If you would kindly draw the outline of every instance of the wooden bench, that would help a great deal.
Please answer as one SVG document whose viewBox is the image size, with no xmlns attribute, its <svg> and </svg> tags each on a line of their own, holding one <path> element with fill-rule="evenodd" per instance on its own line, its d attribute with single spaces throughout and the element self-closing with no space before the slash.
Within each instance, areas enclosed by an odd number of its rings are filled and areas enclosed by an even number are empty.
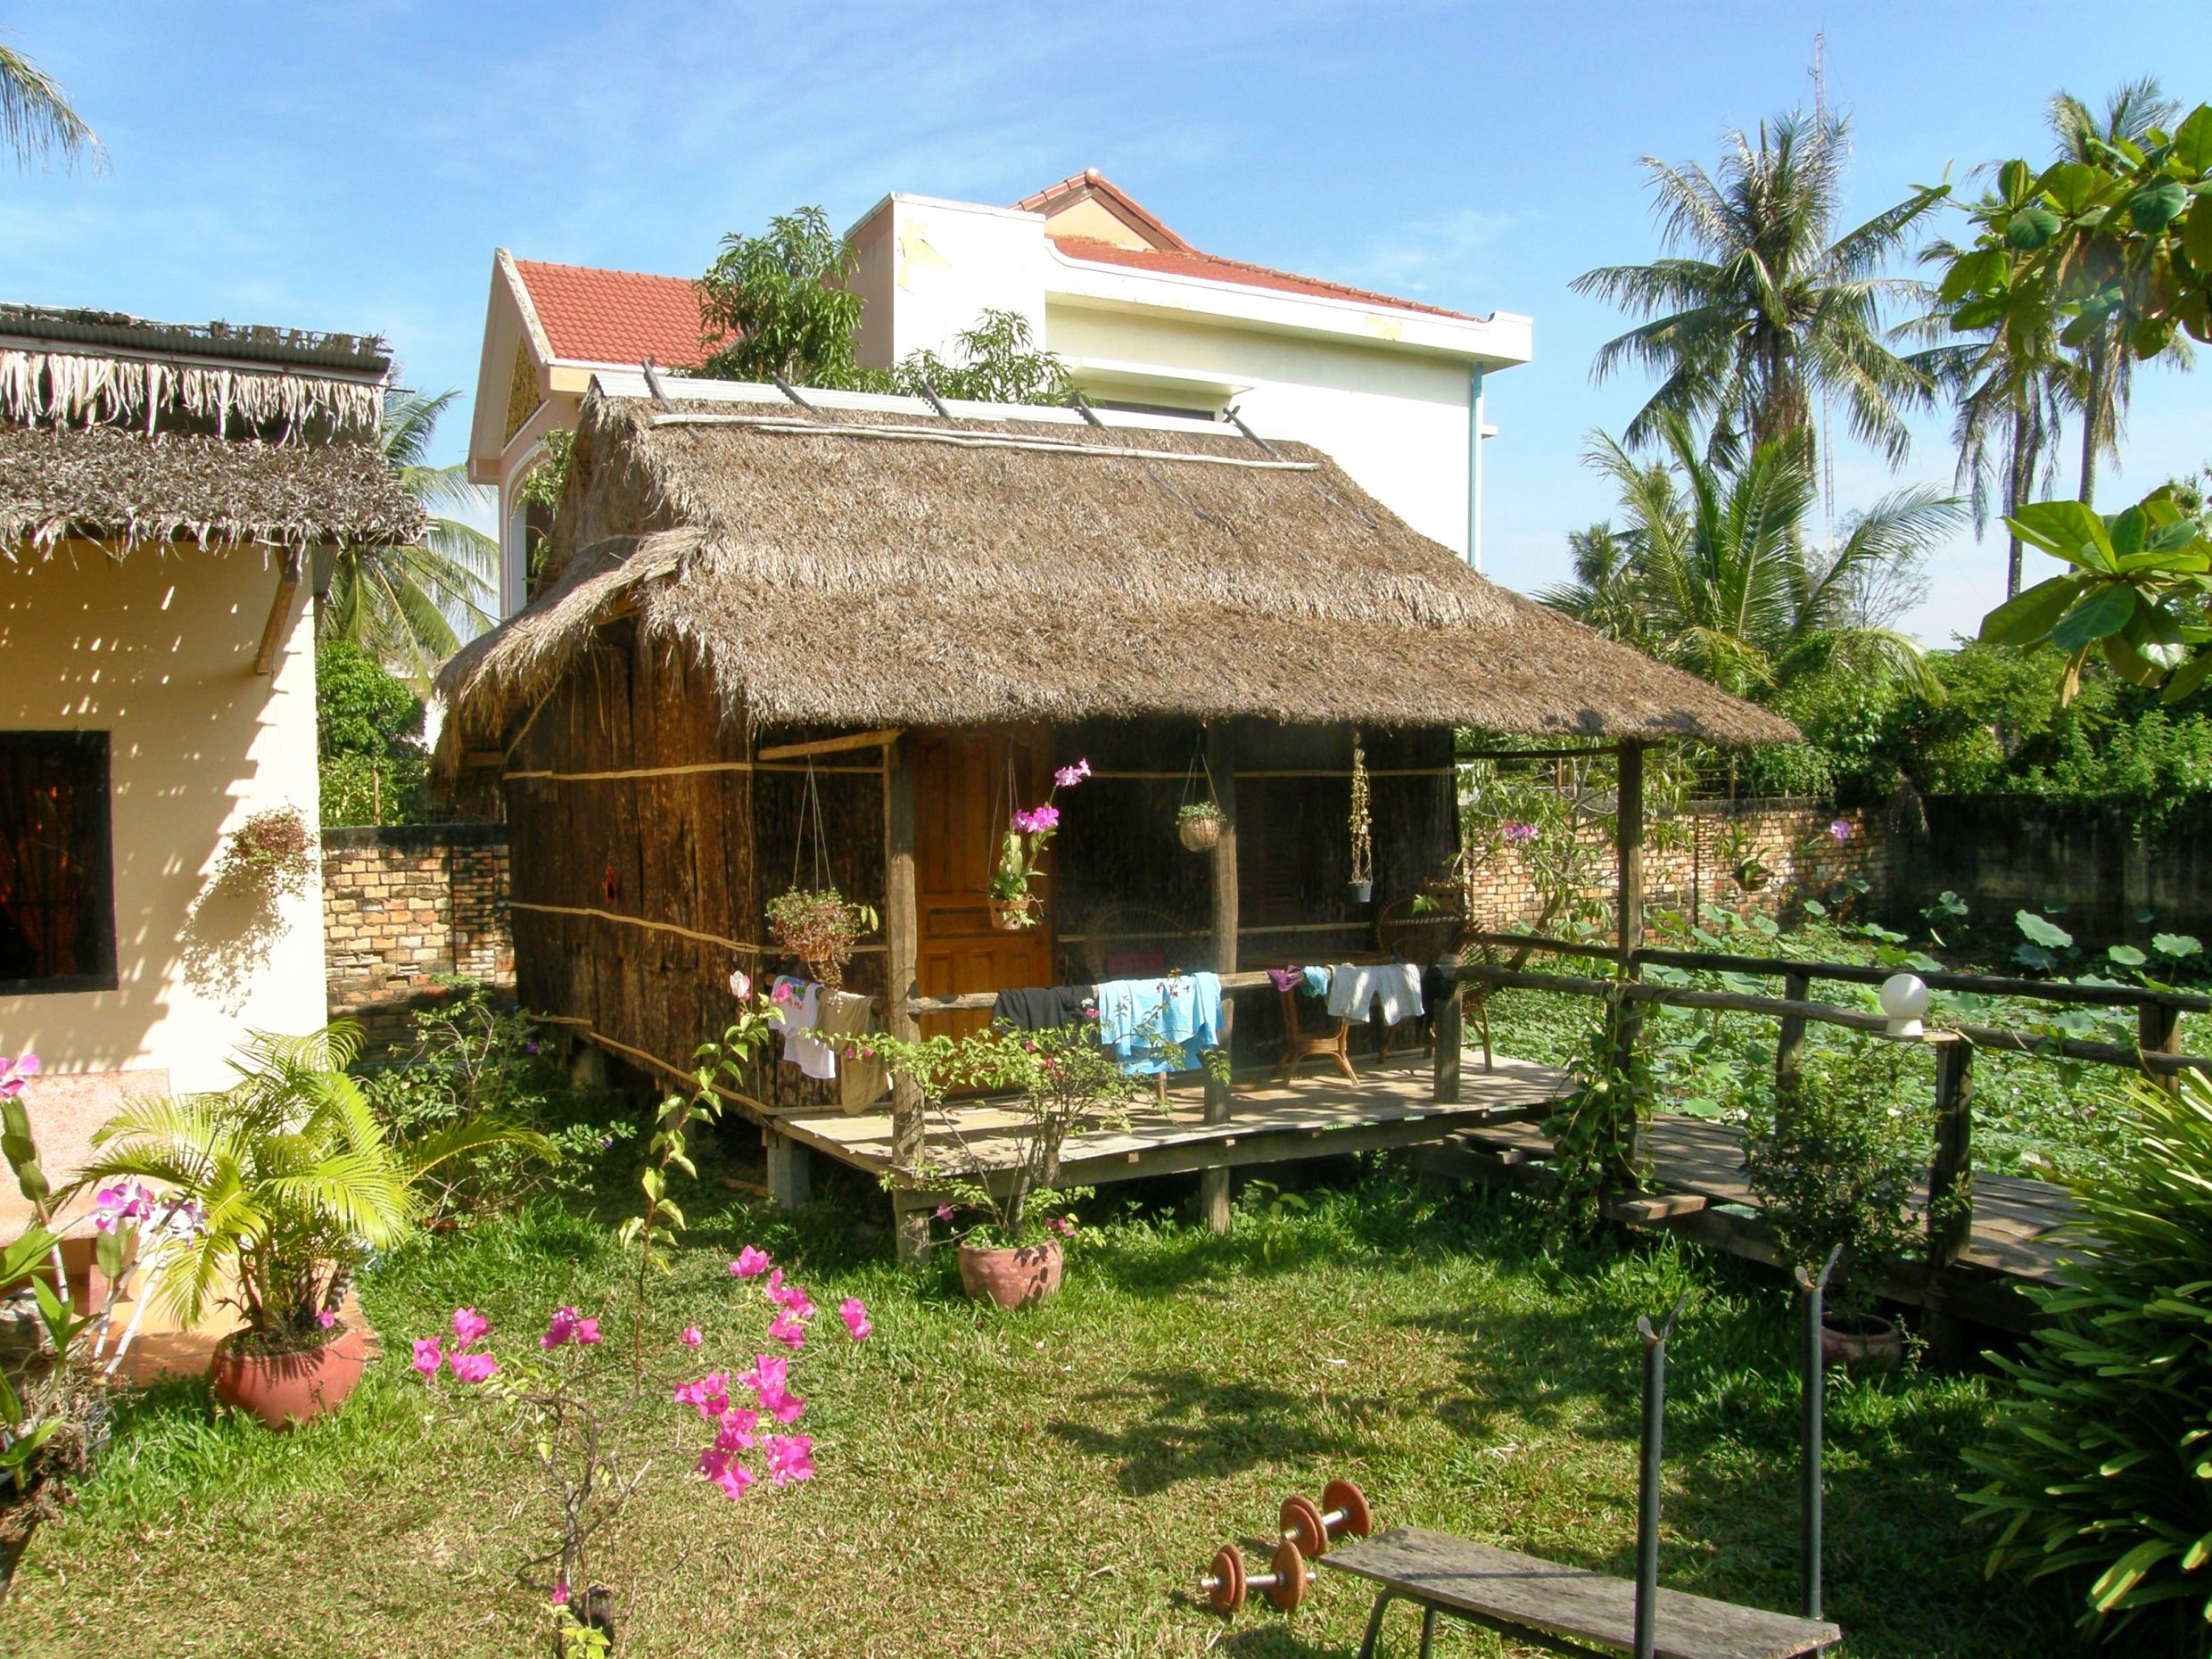
<svg viewBox="0 0 2212 1659">
<path fill-rule="evenodd" d="M 1418 1528 L 1400 1527 L 1331 1549 L 1316 1564 L 1369 1580 L 1382 1587 L 1360 1651 L 1363 1659 L 1372 1659 L 1389 1604 L 1400 1598 L 1424 1609 L 1420 1653 L 1428 1659 L 1437 1615 L 1444 1614 L 1560 1653 L 1605 1655 L 1633 1651 L 1637 1585 L 1632 1581 Z M 1656 1592 L 1655 1654 L 1658 1659 L 1790 1659 L 1823 1651 L 1841 1642 L 1837 1626 L 1662 1589 Z"/>
</svg>

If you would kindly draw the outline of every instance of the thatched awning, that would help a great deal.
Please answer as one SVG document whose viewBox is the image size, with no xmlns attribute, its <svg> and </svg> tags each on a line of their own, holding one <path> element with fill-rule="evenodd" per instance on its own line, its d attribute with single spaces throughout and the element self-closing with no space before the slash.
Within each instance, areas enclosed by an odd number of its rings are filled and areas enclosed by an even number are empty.
<svg viewBox="0 0 2212 1659">
<path fill-rule="evenodd" d="M 648 638 L 692 650 L 753 724 L 955 725 L 1110 717 L 1271 718 L 1292 722 L 1473 726 L 1510 733 L 1776 741 L 1798 736 L 1789 723 L 1490 583 L 1388 512 L 1318 450 L 1288 442 L 1265 448 L 1229 428 L 1120 417 L 1104 432 L 1065 411 L 954 405 L 949 420 L 914 400 L 810 393 L 811 413 L 768 389 L 668 382 L 671 402 L 594 392 L 586 400 L 552 553 L 560 578 L 522 612 L 455 657 L 440 682 L 466 733 L 489 738 L 547 691 L 611 613 L 632 614 Z"/>
<path fill-rule="evenodd" d="M 152 436 L 108 425 L 60 429 L 0 425 L 0 548 L 14 557 L 21 546 L 47 547 L 70 537 L 136 543 L 190 540 L 212 546 L 262 544 L 300 549 L 318 543 L 405 544 L 421 535 L 424 516 L 398 486 L 379 449 L 364 442 L 284 444 L 174 433 Z"/>
</svg>

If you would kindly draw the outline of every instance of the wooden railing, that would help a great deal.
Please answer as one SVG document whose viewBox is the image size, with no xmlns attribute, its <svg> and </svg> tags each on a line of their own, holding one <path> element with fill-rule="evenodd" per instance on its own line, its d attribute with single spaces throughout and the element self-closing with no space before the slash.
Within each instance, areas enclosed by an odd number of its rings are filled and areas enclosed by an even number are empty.
<svg viewBox="0 0 2212 1659">
<path fill-rule="evenodd" d="M 1602 978 L 1537 972 L 1480 962 L 1447 961 L 1437 965 L 1446 978 L 1464 985 L 1523 989 L 1601 998 L 1616 995 L 1627 1003 L 1770 1015 L 1780 1022 L 1776 1061 L 1778 1087 L 1787 1086 L 1802 1069 L 1806 1028 L 1814 1022 L 1933 1047 L 1936 1059 L 1934 1143 L 1929 1171 L 1928 1254 L 1931 1269 L 1952 1266 L 1967 1249 L 1972 1228 L 1972 1060 L 1977 1048 L 2133 1069 L 2157 1079 L 2188 1070 L 2212 1071 L 2212 1059 L 2175 1052 L 2181 1015 L 2212 1011 L 2212 997 L 2143 986 L 2092 986 L 1938 970 L 1913 971 L 1932 988 L 2076 1006 L 2133 1007 L 2137 1012 L 2138 1042 L 2131 1046 L 1977 1024 L 1939 1026 L 1906 1037 L 1892 1034 L 1885 1016 L 1812 999 L 1815 981 L 1878 986 L 1899 970 L 1870 965 L 1755 957 L 1643 947 L 1627 954 L 1625 976 Z M 1558 940 L 1516 933 L 1470 933 L 1466 946 L 1512 949 L 1522 961 L 1534 953 L 1599 960 L 1616 969 L 1624 964 L 1618 946 Z M 1786 995 L 1771 996 L 1655 983 L 1634 977 L 1647 965 L 1779 978 Z M 1440 1006 L 1435 1087 L 1439 1102 L 1458 1099 L 1457 1041 L 1448 1057 Z M 1460 998 L 1449 998 L 1456 1037 Z"/>
</svg>

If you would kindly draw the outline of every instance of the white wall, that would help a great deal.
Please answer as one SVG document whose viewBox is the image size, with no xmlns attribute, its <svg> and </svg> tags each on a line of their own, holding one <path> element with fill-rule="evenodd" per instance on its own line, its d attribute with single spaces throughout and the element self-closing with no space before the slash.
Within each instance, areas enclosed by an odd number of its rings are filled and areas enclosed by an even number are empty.
<svg viewBox="0 0 2212 1659">
<path fill-rule="evenodd" d="M 232 1077 L 224 1059 L 249 1028 L 304 1034 L 326 1022 L 320 879 L 266 913 L 209 886 L 226 832 L 255 811 L 292 805 L 316 821 L 318 794 L 312 620 L 303 583 L 275 676 L 257 676 L 252 665 L 279 578 L 257 553 L 136 550 L 120 559 L 84 544 L 50 557 L 0 565 L 0 728 L 104 730 L 111 734 L 112 856 L 120 987 L 113 991 L 0 997 L 0 1052 L 37 1051 L 49 1072 L 165 1071 L 177 1089 L 220 1087 Z"/>
<path fill-rule="evenodd" d="M 1070 362 L 1084 384 L 1085 361 L 1115 365 L 1101 394 L 1146 401 L 1149 395 L 1123 366 L 1154 365 L 1163 371 L 1150 401 L 1204 403 L 1207 385 L 1242 387 L 1228 399 L 1256 429 L 1313 444 L 1331 455 L 1366 489 L 1421 532 L 1465 557 L 1467 535 L 1469 368 L 1465 362 L 1438 356 L 1064 302 L 1056 299 L 1048 308 L 1047 344 Z"/>
<path fill-rule="evenodd" d="M 975 326 L 985 310 L 1012 310 L 1028 318 L 1034 337 L 1044 334 L 1045 241 L 1040 214 L 896 194 L 854 230 L 854 287 L 867 301 L 858 342 L 859 357 L 865 367 L 887 367 L 916 350 L 928 349 L 947 355 L 953 335 Z"/>
</svg>

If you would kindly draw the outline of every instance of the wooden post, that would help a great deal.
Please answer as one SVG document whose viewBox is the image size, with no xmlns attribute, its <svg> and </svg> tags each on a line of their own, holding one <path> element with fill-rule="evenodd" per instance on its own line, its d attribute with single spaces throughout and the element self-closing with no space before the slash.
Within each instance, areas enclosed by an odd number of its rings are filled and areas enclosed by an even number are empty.
<svg viewBox="0 0 2212 1659">
<path fill-rule="evenodd" d="M 766 1155 L 767 1184 L 772 1201 L 779 1209 L 792 1209 L 804 1207 L 811 1198 L 811 1159 L 808 1148 L 772 1128 L 763 1128 L 762 1135 Z"/>
<path fill-rule="evenodd" d="M 1616 845 L 1618 865 L 1617 925 L 1619 976 L 1623 981 L 1641 978 L 1636 955 L 1645 938 L 1644 804 L 1643 796 L 1644 742 L 1623 738 L 1617 751 Z M 1643 1018 L 1641 1003 L 1627 1003 L 1620 1011 L 1617 1063 L 1622 1073 L 1630 1069 Z M 1632 1120 L 1627 1127 L 1628 1156 L 1632 1166 L 1640 1160 L 1640 1123 Z"/>
<path fill-rule="evenodd" d="M 1461 1099 L 1461 1057 L 1464 1044 L 1462 988 L 1457 980 L 1448 976 L 1441 997 L 1432 1011 L 1434 1050 L 1432 1099 L 1438 1104 L 1458 1104 Z M 1457 953 L 1447 953 L 1438 958 L 1438 966 L 1448 970 L 1457 968 L 1459 959 Z"/>
<path fill-rule="evenodd" d="M 1208 766 L 1224 824 L 1212 854 L 1212 952 L 1216 972 L 1226 975 L 1238 971 L 1239 916 L 1239 871 L 1234 750 L 1226 722 L 1209 726 L 1206 736 Z M 1205 1169 L 1201 1179 L 1201 1211 L 1206 1225 L 1216 1233 L 1226 1233 L 1230 1221 L 1230 1171 L 1225 1168 Z M 1205 1120 L 1209 1124 L 1226 1123 L 1232 1113 L 1232 1094 L 1226 1077 L 1217 1077 L 1209 1064 L 1205 1081 Z M 1221 1064 L 1226 1073 L 1233 1050 L 1234 1001 L 1225 993 L 1220 1008 Z"/>
<path fill-rule="evenodd" d="M 1776 1061 L 1776 1099 L 1779 1105 L 1793 1095 L 1801 1078 L 1808 1021 L 1803 1015 L 1786 1014 L 1779 1020 Z M 1784 999 L 1793 1002 L 1809 1002 L 1812 986 L 1812 977 L 1802 972 L 1784 975 Z"/>
<path fill-rule="evenodd" d="M 910 1042 L 920 1040 L 919 1025 L 906 1006 L 916 987 L 920 942 L 912 738 L 902 735 L 890 747 L 886 759 L 887 825 L 884 922 L 887 950 L 885 1028 L 895 1037 Z M 925 1106 L 920 1088 L 910 1077 L 894 1073 L 892 1094 L 893 1164 L 911 1170 L 923 1157 L 926 1135 Z M 897 1259 L 903 1262 L 918 1263 L 928 1257 L 929 1211 L 904 1208 L 894 1202 Z"/>
<path fill-rule="evenodd" d="M 1968 1248 L 1972 1226 L 1971 1109 L 1973 1044 L 1956 1037 L 1939 1045 L 1936 1057 L 1935 1149 L 1929 1180 L 1928 1263 L 1932 1275 L 1954 1263 Z"/>
<path fill-rule="evenodd" d="M 2179 1011 L 2165 1003 L 2145 1003 L 2138 1005 L 2138 1048 L 2145 1053 L 2178 1052 Z M 2170 1091 L 2178 1087 L 2178 1078 L 2171 1074 L 2162 1075 L 2146 1070 L 2145 1074 L 2152 1082 Z"/>
</svg>

